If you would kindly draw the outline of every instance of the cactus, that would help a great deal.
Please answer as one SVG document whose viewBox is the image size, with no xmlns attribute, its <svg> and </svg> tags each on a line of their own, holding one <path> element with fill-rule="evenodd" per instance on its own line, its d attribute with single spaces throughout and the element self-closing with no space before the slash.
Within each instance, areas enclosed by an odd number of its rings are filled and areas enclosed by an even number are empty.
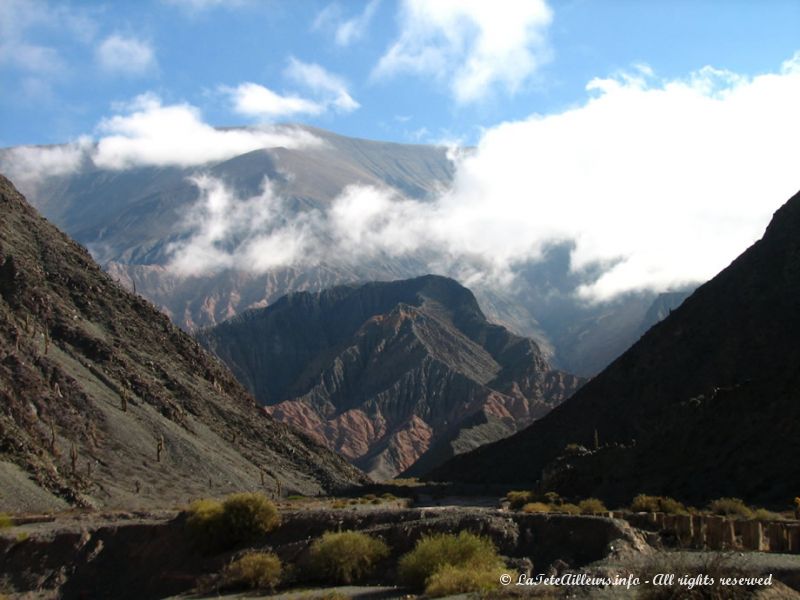
<svg viewBox="0 0 800 600">
<path fill-rule="evenodd" d="M 56 438 L 54 422 L 51 416 L 49 421 L 50 431 L 50 441 L 49 445 L 51 454 L 55 455 L 56 445 Z"/>
<path fill-rule="evenodd" d="M 121 388 L 120 392 L 121 404 L 121 409 L 123 412 L 127 412 L 128 405 L 127 394 L 125 390 Z"/>
<path fill-rule="evenodd" d="M 73 474 L 76 474 L 78 454 L 76 446 L 75 447 L 74 442 L 71 446 L 70 453 L 71 469 Z"/>
<path fill-rule="evenodd" d="M 600 447 L 598 430 L 594 428 L 594 448 L 596 451 Z"/>
<path fill-rule="evenodd" d="M 160 435 L 157 441 L 156 447 L 157 461 L 158 462 L 162 461 L 161 460 L 161 456 L 164 449 L 164 440 L 163 435 Z"/>
</svg>

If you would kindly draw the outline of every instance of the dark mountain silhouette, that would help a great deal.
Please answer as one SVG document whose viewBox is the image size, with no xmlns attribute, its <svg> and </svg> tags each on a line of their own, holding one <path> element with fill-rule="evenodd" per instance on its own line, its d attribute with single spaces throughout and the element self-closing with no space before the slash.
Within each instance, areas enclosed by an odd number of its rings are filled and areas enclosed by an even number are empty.
<svg viewBox="0 0 800 600">
<path fill-rule="evenodd" d="M 668 495 L 695 502 L 725 495 L 783 505 L 800 490 L 800 315 L 800 193 L 778 210 L 762 238 L 707 284 L 697 289 L 686 301 L 619 358 L 560 407 L 515 436 L 455 458 L 430 474 L 433 479 L 531 483 L 540 479 L 544 487 L 570 494 L 599 495 L 613 502 L 627 501 L 638 492 Z"/>
<path fill-rule="evenodd" d="M 5 177 L 0 176 L 0 429 L 0 510 L 29 510 L 55 508 L 69 504 L 121 507 L 168 507 L 191 498 L 242 489 L 293 490 L 310 494 L 363 481 L 363 475 L 338 457 L 301 434 L 267 416 L 228 371 L 147 301 L 124 290 L 99 269 L 86 251 L 36 213 Z"/>
<path fill-rule="evenodd" d="M 200 341 L 220 357 L 274 417 L 297 426 L 377 477 L 388 477 L 412 469 L 417 461 L 431 466 L 459 452 L 507 435 L 545 414 L 578 387 L 580 378 L 552 369 L 533 340 L 521 337 L 487 321 L 471 292 L 450 279 L 433 275 L 408 280 L 336 287 L 319 293 L 300 292 L 288 295 L 267 308 L 247 312 L 199 335 Z"/>
</svg>

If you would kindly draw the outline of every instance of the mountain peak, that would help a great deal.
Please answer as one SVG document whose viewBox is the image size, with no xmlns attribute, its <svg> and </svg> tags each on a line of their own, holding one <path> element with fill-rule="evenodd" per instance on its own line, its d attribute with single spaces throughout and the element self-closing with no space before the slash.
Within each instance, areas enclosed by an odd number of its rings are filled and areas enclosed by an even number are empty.
<svg viewBox="0 0 800 600">
<path fill-rule="evenodd" d="M 487 321 L 472 293 L 452 279 L 433 274 L 406 280 L 339 286 L 316 293 L 292 293 L 271 305 L 202 332 L 199 339 L 229 365 L 273 416 L 304 429 L 309 435 L 341 453 L 375 477 L 391 477 L 410 468 L 423 457 L 425 464 L 435 464 L 451 455 L 457 445 L 461 450 L 475 446 L 476 440 L 496 439 L 537 418 L 568 396 L 581 383 L 578 378 L 552 369 L 534 342 Z M 485 418 L 473 418 L 480 412 Z"/>
</svg>

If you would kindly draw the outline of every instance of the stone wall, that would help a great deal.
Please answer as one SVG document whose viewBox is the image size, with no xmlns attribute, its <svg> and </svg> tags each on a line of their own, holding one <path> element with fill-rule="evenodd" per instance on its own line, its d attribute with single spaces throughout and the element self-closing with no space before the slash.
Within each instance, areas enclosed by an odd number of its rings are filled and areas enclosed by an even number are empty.
<svg viewBox="0 0 800 600">
<path fill-rule="evenodd" d="M 734 550 L 800 554 L 800 521 L 768 521 L 731 519 L 714 515 L 672 515 L 661 513 L 615 513 L 614 517 L 624 519 L 637 528 L 668 533 L 674 535 L 680 546 L 688 548 L 718 550 Z"/>
</svg>

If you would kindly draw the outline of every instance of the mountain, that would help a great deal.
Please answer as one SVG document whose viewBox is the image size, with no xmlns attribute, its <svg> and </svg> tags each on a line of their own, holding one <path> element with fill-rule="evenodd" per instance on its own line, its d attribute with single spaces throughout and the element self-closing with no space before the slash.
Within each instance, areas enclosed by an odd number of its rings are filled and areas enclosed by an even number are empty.
<svg viewBox="0 0 800 600">
<path fill-rule="evenodd" d="M 419 276 L 433 271 L 458 278 L 464 276 L 459 265 L 447 267 L 426 249 L 397 256 L 383 254 L 367 257 L 359 253 L 329 253 L 307 264 L 281 264 L 254 272 L 239 266 L 184 275 L 169 268 L 175 249 L 196 230 L 200 193 L 192 179 L 201 176 L 225 183 L 239 204 L 260 194 L 266 177 L 274 197 L 282 202 L 273 220 L 278 223 L 293 219 L 302 224 L 315 215 L 325 214 L 344 190 L 355 184 L 390 190 L 417 201 L 432 201 L 452 183 L 456 166 L 445 147 L 381 142 L 347 137 L 315 128 L 296 125 L 283 131 L 319 142 L 301 147 L 269 147 L 224 160 L 191 167 L 133 167 L 117 170 L 97 167 L 87 157 L 73 172 L 48 174 L 36 180 L 26 180 L 25 194 L 40 212 L 84 246 L 114 279 L 150 300 L 187 332 L 217 324 L 248 309 L 267 306 L 290 291 L 318 291 L 338 285 L 370 281 L 388 281 Z M 546 248 L 542 260 L 515 268 L 515 284 L 501 287 L 492 281 L 477 281 L 470 284 L 488 318 L 522 335 L 534 338 L 549 360 L 558 367 L 585 376 L 595 375 L 640 337 L 642 319 L 658 294 L 646 290 L 604 303 L 586 304 L 573 293 L 587 276 L 571 270 L 569 242 Z M 0 148 L 0 171 L 14 168 L 23 175 L 30 173 L 31 160 L 18 161 L 19 151 L 36 152 L 36 148 Z M 218 244 L 225 250 L 241 239 L 241 232 L 233 231 Z M 39 150 L 58 151 L 58 146 Z"/>
<path fill-rule="evenodd" d="M 800 489 L 800 313 L 800 193 L 778 210 L 763 237 L 724 270 L 696 291 L 629 350 L 558 408 L 515 436 L 455 458 L 429 475 L 436 479 L 530 484 L 540 479 L 542 486 L 569 494 L 601 496 L 612 502 L 627 502 L 637 493 L 665 494 L 698 503 L 720 496 L 738 496 L 750 501 L 785 505 Z"/>
<path fill-rule="evenodd" d="M 41 510 L 77 505 L 119 507 L 167 507 L 200 496 L 254 488 L 314 493 L 363 481 L 363 474 L 305 436 L 267 416 L 228 371 L 146 300 L 122 289 L 94 263 L 87 251 L 38 215 L 5 177 L 0 176 L 0 441 L 0 510 Z"/>
<path fill-rule="evenodd" d="M 501 326 L 488 322 L 472 293 L 451 279 L 432 275 L 406 280 L 337 287 L 317 293 L 299 292 L 285 296 L 267 308 L 247 312 L 198 335 L 199 340 L 225 362 L 274 417 L 298 427 L 346 457 L 375 477 L 388 478 L 404 472 L 413 474 L 416 463 L 432 466 L 456 453 L 505 436 L 540 417 L 569 396 L 581 382 L 576 376 L 552 369 L 533 340 L 514 335 Z"/>
</svg>

